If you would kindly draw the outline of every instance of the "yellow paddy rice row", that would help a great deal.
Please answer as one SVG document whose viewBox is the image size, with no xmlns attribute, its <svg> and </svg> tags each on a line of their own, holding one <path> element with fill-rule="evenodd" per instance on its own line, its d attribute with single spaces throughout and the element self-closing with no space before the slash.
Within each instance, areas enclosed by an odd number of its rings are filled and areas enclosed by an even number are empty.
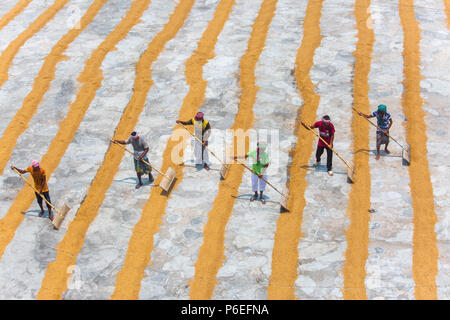
<svg viewBox="0 0 450 320">
<path fill-rule="evenodd" d="M 428 168 L 424 117 L 420 95 L 420 32 L 414 16 L 413 0 L 400 0 L 399 6 L 404 35 L 404 73 L 405 77 L 404 112 L 408 120 L 407 140 L 412 147 L 412 162 L 409 169 L 414 212 L 413 271 L 417 299 L 435 299 L 438 255 L 434 230 L 436 219 L 434 211 L 433 194 Z M 311 157 L 313 137 L 296 126 L 297 141 L 289 174 L 291 194 L 288 203 L 291 212 L 279 216 L 273 251 L 271 280 L 267 288 L 269 299 L 295 299 L 293 286 L 297 277 L 298 245 L 301 238 L 302 213 L 305 206 L 306 171 L 300 168 Z M 354 161 L 356 169 L 356 182 L 352 187 L 348 208 L 351 224 L 346 233 L 348 245 L 344 270 L 344 299 L 367 299 L 364 282 L 369 237 L 370 179 L 368 154 L 356 151 L 369 148 L 368 123 L 354 117 L 352 122 Z M 76 263 L 76 258 L 83 245 L 86 232 L 95 217 L 123 157 L 123 150 L 109 149 L 86 198 L 58 248 L 56 261 L 49 264 L 37 299 L 60 299 L 66 287 L 67 267 Z M 83 85 L 42 161 L 49 178 L 58 165 L 102 82 L 101 64 L 107 53 L 139 22 L 139 18 L 149 5 L 150 0 L 135 0 L 123 20 L 92 54 L 79 79 Z M 244 169 L 239 166 L 232 166 L 225 187 L 219 182 L 219 191 L 208 217 L 191 287 L 191 299 L 211 299 L 216 282 L 215 277 L 223 262 L 225 229 L 234 205 L 234 197 L 241 183 Z M 153 247 L 153 237 L 161 223 L 168 197 L 161 194 L 159 189 L 153 188 L 130 240 L 124 266 L 117 276 L 116 286 L 112 299 L 137 299 L 145 267 L 148 265 Z M 18 138 L 25 130 L 54 77 L 56 64 L 64 59 L 63 53 L 69 45 L 94 18 L 107 0 L 96 0 L 81 19 L 81 29 L 72 29 L 59 41 L 45 61 L 31 91 L 0 141 L 0 171 L 3 171 Z M 138 63 L 133 95 L 116 129 L 115 136 L 122 137 L 134 128 L 153 82 L 148 71 L 166 44 L 183 25 L 195 0 L 181 0 L 177 6 L 169 22 L 150 44 Z M 232 129 L 251 129 L 253 120 L 253 107 L 257 91 L 254 72 L 277 4 L 277 0 L 264 0 L 253 27 L 247 50 L 240 63 L 240 85 L 243 93 Z M 179 118 L 190 118 L 203 102 L 206 84 L 202 77 L 203 66 L 214 56 L 214 46 L 234 4 L 235 0 L 221 0 L 215 14 L 198 45 L 198 49 L 186 63 L 186 76 L 190 89 L 180 110 Z M 320 26 L 322 1 L 309 1 L 304 24 L 304 37 L 297 54 L 295 76 L 304 104 L 298 111 L 298 120 L 312 122 L 315 118 L 320 98 L 317 94 L 309 76 L 315 52 L 321 43 Z M 366 27 L 370 0 L 356 0 L 355 10 L 358 32 L 358 42 L 355 54 L 354 105 L 363 112 L 369 112 L 367 76 L 370 70 L 371 55 L 374 38 L 373 31 Z M 7 80 L 9 67 L 22 45 L 52 19 L 69 0 L 57 0 L 16 39 L 0 56 L 0 86 Z M 25 188 L 20 191 L 5 217 L 0 220 L 0 258 L 24 218 L 19 212 L 26 210 L 34 199 L 34 194 Z M 13 9 L 0 19 L 0 29 L 21 12 L 31 1 L 19 1 Z M 163 155 L 163 171 L 170 166 L 179 166 L 170 160 L 175 143 L 170 138 Z M 182 170 L 178 170 L 176 188 L 182 179 Z M 448 1 L 444 1 L 448 18 Z"/>
</svg>

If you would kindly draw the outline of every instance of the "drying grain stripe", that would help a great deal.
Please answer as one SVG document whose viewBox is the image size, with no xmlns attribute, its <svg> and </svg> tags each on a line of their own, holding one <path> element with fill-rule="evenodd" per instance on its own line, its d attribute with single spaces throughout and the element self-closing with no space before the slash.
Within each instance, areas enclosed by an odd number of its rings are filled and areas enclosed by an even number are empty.
<svg viewBox="0 0 450 320">
<path fill-rule="evenodd" d="M 56 260 L 48 265 L 47 271 L 43 281 L 41 292 L 45 287 L 45 297 L 53 299 L 60 299 L 67 288 L 68 275 L 66 271 L 69 266 L 76 264 L 76 259 L 83 246 L 86 234 L 90 225 L 96 217 L 105 197 L 106 192 L 110 186 L 114 177 L 118 170 L 124 154 L 123 150 L 114 146 L 108 149 L 102 165 L 98 171 L 87 194 L 74 219 L 69 226 L 64 238 L 57 247 Z M 177 7 L 162 31 L 150 42 L 146 50 L 137 63 L 133 94 L 123 113 L 120 121 L 115 130 L 115 139 L 121 139 L 128 134 L 135 126 L 144 107 L 148 93 L 153 84 L 150 71 L 152 65 L 157 59 L 165 45 L 174 36 L 184 23 L 190 9 L 189 5 L 182 1 Z"/>
<path fill-rule="evenodd" d="M 93 20 L 107 0 L 96 0 L 89 8 L 81 20 L 79 27 L 74 28 L 64 35 L 52 49 L 49 55 L 46 57 L 42 67 L 39 72 L 38 76 L 34 79 L 33 88 L 24 100 L 22 106 L 11 121 L 0 139 L 0 174 L 2 173 L 8 161 L 20 135 L 28 128 L 28 123 L 37 111 L 39 105 L 43 100 L 44 95 L 50 89 L 50 84 L 53 80 L 55 76 L 56 66 L 59 62 L 68 58 L 62 54 L 68 47 L 78 36 Z"/>
<path fill-rule="evenodd" d="M 195 272 L 194 277 L 190 284 L 190 298 L 195 300 L 202 299 L 211 299 L 217 281 L 216 276 L 219 269 L 222 265 L 225 258 L 224 253 L 225 249 L 224 244 L 225 228 L 231 215 L 235 200 L 232 196 L 236 195 L 241 184 L 244 171 L 242 166 L 234 165 L 230 167 L 227 179 L 219 183 L 219 189 L 212 208 L 208 215 L 208 220 L 203 231 L 203 243 L 199 251 L 198 259 L 195 265 Z M 275 14 L 277 0 L 264 0 L 257 17 L 254 22 L 247 50 L 240 62 L 240 76 L 241 98 L 238 111 L 232 129 L 242 129 L 246 131 L 251 129 L 254 119 L 253 106 L 259 89 L 255 83 L 255 68 L 264 47 L 271 21 Z"/>
<path fill-rule="evenodd" d="M 343 270 L 344 286 L 342 290 L 344 299 L 367 299 L 365 284 L 366 273 L 365 268 L 368 256 L 370 209 L 370 203 L 371 183 L 369 163 L 369 123 L 353 112 L 352 122 L 353 144 L 353 160 L 355 171 L 354 180 L 349 197 L 349 202 L 347 210 L 350 220 L 350 226 L 346 232 L 347 246 Z M 368 22 L 371 17 L 369 12 L 370 0 L 357 0 L 355 6 L 356 27 L 358 31 L 358 40 L 354 54 L 355 59 L 353 89 L 353 103 L 355 108 L 366 114 L 370 113 L 370 105 L 368 96 L 369 90 L 368 79 L 371 66 L 371 56 L 375 39 L 373 30 L 368 27 Z"/>
<path fill-rule="evenodd" d="M 404 35 L 404 49 L 403 53 L 404 67 L 404 91 L 402 99 L 402 106 L 407 119 L 406 132 L 406 139 L 411 146 L 411 163 L 409 167 L 411 195 L 414 215 L 413 222 L 414 226 L 413 241 L 413 278 L 415 282 L 415 299 L 437 299 L 436 277 L 438 272 L 438 251 L 436 241 L 435 226 L 437 219 L 434 206 L 433 192 L 428 165 L 426 145 L 427 141 L 425 115 L 422 109 L 423 101 L 420 95 L 420 82 L 421 78 L 420 69 L 420 30 L 414 14 L 414 4 L 412 0 L 400 0 L 399 7 L 399 13 Z"/>
<path fill-rule="evenodd" d="M 134 25 L 139 22 L 139 18 L 147 6 L 149 1 L 135 0 L 127 14 L 120 23 L 114 30 L 96 49 L 86 63 L 83 71 L 78 79 L 79 82 L 83 84 L 74 102 L 72 103 L 65 119 L 60 123 L 59 130 L 49 147 L 46 154 L 41 159 L 42 165 L 46 170 L 49 179 L 52 173 L 57 167 L 67 148 L 73 139 L 76 132 L 87 110 L 103 80 L 101 65 L 108 52 L 112 51 L 117 43 L 124 38 Z M 35 196 L 26 185 L 19 193 L 14 202 L 4 217 L 0 221 L 0 259 L 6 247 L 14 236 L 16 230 L 24 219 L 24 215 L 20 213 L 27 210 L 33 201 Z"/>
<path fill-rule="evenodd" d="M 299 120 L 310 124 L 315 120 L 320 98 L 314 90 L 314 86 L 309 75 L 313 62 L 314 55 L 321 42 L 320 20 L 323 1 L 309 0 L 303 27 L 304 31 L 302 42 L 296 57 L 295 78 L 303 100 L 303 105 L 298 111 L 295 133 L 297 137 L 297 143 L 294 149 L 289 152 L 293 155 L 292 163 L 288 170 L 290 195 L 288 201 L 289 212 L 280 214 L 277 225 L 272 256 L 272 269 L 270 281 L 267 290 L 269 299 L 295 299 L 294 285 L 297 278 L 298 254 L 298 245 L 302 235 L 301 230 L 304 209 L 306 202 L 304 195 L 307 186 L 306 175 L 307 171 L 301 167 L 310 160 L 313 149 L 313 136 L 299 125 Z"/>
<path fill-rule="evenodd" d="M 158 188 L 153 188 L 149 198 L 144 206 L 141 218 L 134 228 L 128 247 L 126 258 L 123 267 L 116 277 L 117 279 L 114 294 L 110 297 L 114 299 L 138 299 L 145 268 L 148 266 L 153 248 L 153 238 L 161 223 L 169 196 L 163 195 Z M 187 61 L 185 75 L 190 88 L 188 93 L 179 112 L 179 119 L 191 118 L 203 101 L 207 83 L 202 79 L 203 67 L 214 55 L 214 47 L 235 2 L 234 0 L 222 0 L 217 7 L 213 18 L 209 23 L 198 44 L 198 48 Z M 169 167 L 178 166 L 172 160 L 172 152 L 178 143 L 172 136 L 169 140 L 163 155 L 163 167 L 164 171 Z M 182 169 L 178 167 L 175 183 L 171 192 L 173 192 L 181 181 L 183 177 Z"/>
<path fill-rule="evenodd" d="M 55 0 L 54 4 L 50 7 L 43 13 L 24 31 L 13 41 L 9 44 L 7 48 L 3 51 L 0 57 L 0 87 L 7 81 L 8 77 L 8 71 L 12 63 L 15 56 L 26 41 L 30 38 L 48 23 L 70 0 Z"/>
<path fill-rule="evenodd" d="M 0 19 L 0 30 L 1 30 L 11 21 L 23 11 L 29 4 L 32 0 L 20 0 L 11 10 Z"/>
<path fill-rule="evenodd" d="M 445 8 L 445 12 L 447 17 L 447 28 L 450 29 L 450 0 L 443 0 Z"/>
</svg>

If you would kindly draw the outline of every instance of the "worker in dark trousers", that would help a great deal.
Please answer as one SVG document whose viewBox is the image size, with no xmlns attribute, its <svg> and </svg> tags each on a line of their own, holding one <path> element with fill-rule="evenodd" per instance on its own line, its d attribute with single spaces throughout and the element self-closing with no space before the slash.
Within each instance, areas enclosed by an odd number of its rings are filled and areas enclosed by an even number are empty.
<svg viewBox="0 0 450 320">
<path fill-rule="evenodd" d="M 317 121 L 310 127 L 311 129 L 318 128 L 319 132 L 321 138 L 326 141 L 331 148 L 333 147 L 334 135 L 335 131 L 334 126 L 331 121 L 329 115 L 323 116 L 321 121 Z M 327 152 L 327 170 L 329 175 L 333 177 L 332 165 L 333 151 L 329 148 L 326 145 L 321 139 L 319 139 L 316 154 L 316 162 L 314 166 L 317 167 L 320 165 L 320 159 L 325 149 Z"/>
<path fill-rule="evenodd" d="M 48 186 L 47 184 L 46 173 L 44 169 L 42 168 L 37 160 L 33 160 L 31 164 L 28 168 L 24 170 L 11 166 L 11 170 L 16 170 L 22 174 L 29 173 L 32 175 L 34 181 L 35 189 L 39 191 L 39 193 L 35 192 L 36 198 L 37 201 L 41 210 L 38 217 L 42 217 L 44 213 L 43 200 L 42 195 L 50 204 L 51 202 Z M 49 216 L 48 216 L 50 220 L 53 220 L 52 208 L 47 202 L 47 205 Z"/>
</svg>

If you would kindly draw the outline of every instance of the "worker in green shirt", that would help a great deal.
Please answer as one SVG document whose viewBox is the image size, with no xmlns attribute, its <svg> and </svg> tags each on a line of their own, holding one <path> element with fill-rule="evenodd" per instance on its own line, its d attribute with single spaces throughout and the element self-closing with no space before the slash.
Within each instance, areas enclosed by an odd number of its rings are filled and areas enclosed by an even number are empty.
<svg viewBox="0 0 450 320">
<path fill-rule="evenodd" d="M 267 203 L 263 197 L 263 193 L 265 189 L 266 183 L 263 179 L 267 180 L 267 175 L 264 174 L 269 166 L 269 157 L 267 151 L 266 153 L 267 144 L 258 142 L 256 150 L 253 150 L 247 153 L 244 158 L 247 159 L 249 157 L 253 159 L 253 163 L 252 168 L 253 172 L 251 177 L 252 181 L 252 190 L 255 194 L 249 199 L 252 201 L 258 199 L 258 190 L 260 193 L 260 199 L 263 204 Z M 242 158 L 243 157 L 235 156 L 234 159 Z"/>
</svg>

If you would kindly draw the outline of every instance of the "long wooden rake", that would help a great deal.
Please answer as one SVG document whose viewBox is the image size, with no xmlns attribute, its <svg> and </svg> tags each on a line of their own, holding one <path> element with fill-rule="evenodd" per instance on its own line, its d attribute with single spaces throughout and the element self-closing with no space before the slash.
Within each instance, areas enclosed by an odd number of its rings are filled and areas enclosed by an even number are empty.
<svg viewBox="0 0 450 320">
<path fill-rule="evenodd" d="M 164 176 L 163 177 L 159 185 L 164 191 L 169 192 L 170 188 L 174 181 L 176 175 L 176 171 L 172 168 L 170 166 L 166 172 L 167 173 L 163 173 L 148 162 L 144 160 L 139 160 L 156 170 L 160 175 Z M 134 156 L 135 156 L 133 152 L 130 151 L 125 147 L 120 144 L 116 143 L 114 140 L 110 139 L 110 141 L 116 145 L 117 145 L 126 151 Z"/>
<path fill-rule="evenodd" d="M 263 178 L 260 178 L 282 196 L 280 203 L 281 206 L 284 210 L 289 211 L 289 209 L 287 208 L 288 194 L 287 196 L 286 192 L 281 192 L 267 180 Z M 237 161 L 237 163 L 243 166 L 248 170 L 254 174 L 257 175 L 257 173 L 249 167 L 246 164 L 239 161 Z"/>
<path fill-rule="evenodd" d="M 347 176 L 348 180 L 350 183 L 354 183 L 354 170 L 334 149 L 318 134 L 312 129 L 304 123 L 302 122 L 300 123 L 308 130 L 314 134 L 331 150 L 342 160 L 347 167 L 348 168 L 347 172 Z"/>
<path fill-rule="evenodd" d="M 406 146 L 401 145 L 400 143 L 391 136 L 390 135 L 385 133 L 388 137 L 398 144 L 402 149 L 402 158 L 408 166 L 409 164 L 410 166 L 410 159 L 411 161 L 410 152 L 410 146 L 407 142 L 406 145 Z M 360 116 L 366 120 L 373 126 L 377 128 L 379 130 L 383 132 L 385 132 L 379 126 L 373 123 L 368 119 L 362 115 L 362 113 L 353 107 L 351 108 Z"/>
<path fill-rule="evenodd" d="M 220 173 L 222 179 L 225 179 L 228 172 L 229 166 L 225 164 L 226 163 L 222 160 L 212 151 L 206 146 L 203 147 L 209 152 L 222 164 L 221 168 Z M 195 139 L 201 143 L 203 143 L 197 136 L 192 133 L 191 132 L 187 127 L 180 123 L 180 124 L 185 130 L 189 132 L 189 134 L 195 138 Z"/>
<path fill-rule="evenodd" d="M 52 219 L 52 223 L 55 229 L 58 230 L 66 215 L 70 210 L 70 208 L 65 202 L 64 204 L 60 210 L 57 210 L 35 187 L 30 183 L 28 181 L 21 173 L 14 168 L 13 168 L 25 182 L 28 186 L 32 188 L 36 193 L 40 195 L 45 202 L 51 207 L 53 208 L 57 215 L 55 215 L 53 221 Z"/>
</svg>

